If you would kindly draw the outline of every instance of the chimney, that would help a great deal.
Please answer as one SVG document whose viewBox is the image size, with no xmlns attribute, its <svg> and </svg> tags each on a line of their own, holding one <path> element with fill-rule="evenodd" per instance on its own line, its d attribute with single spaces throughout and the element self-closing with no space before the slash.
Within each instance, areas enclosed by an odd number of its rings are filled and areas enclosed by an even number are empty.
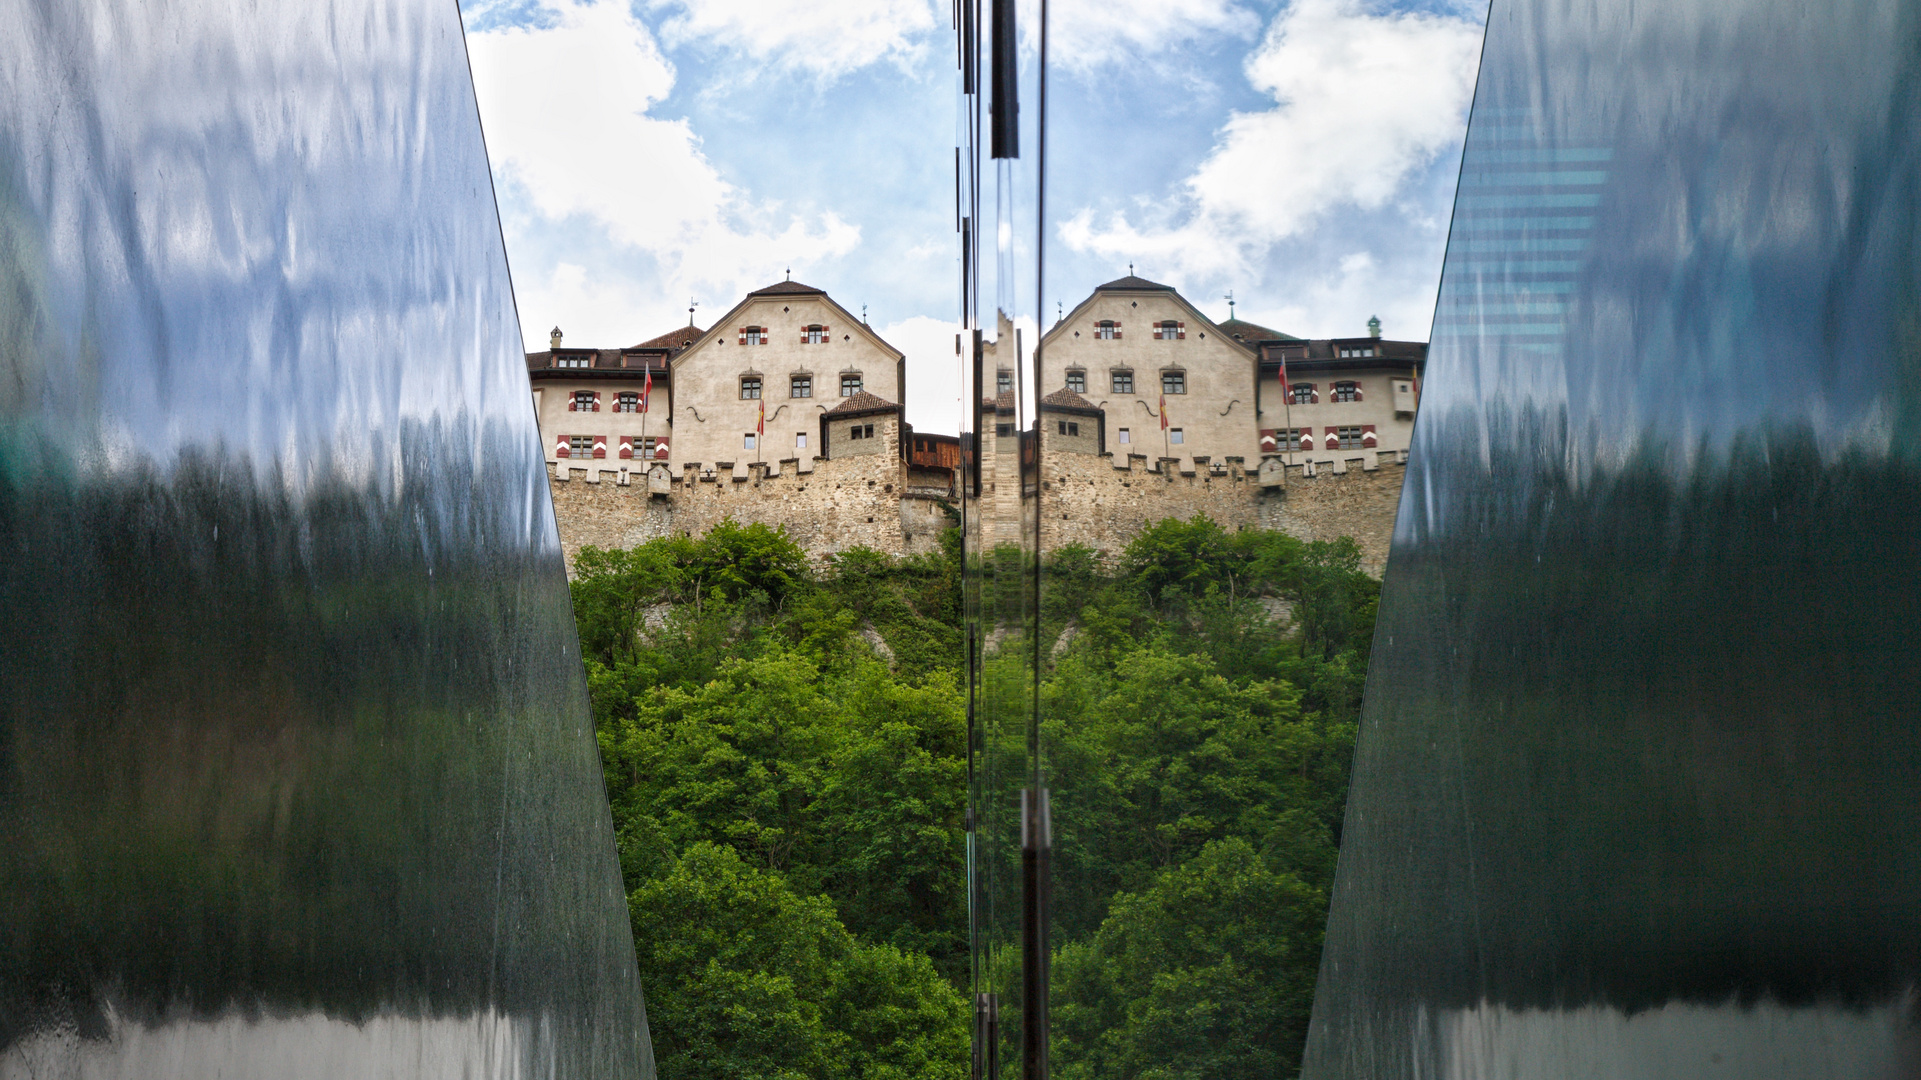
<svg viewBox="0 0 1921 1080">
<path fill-rule="evenodd" d="M 1376 339 L 1381 338 L 1381 323 L 1377 315 L 1370 318 L 1367 324 L 1370 337 Z"/>
<path fill-rule="evenodd" d="M 561 346 L 563 334 L 560 328 L 556 325 L 550 333 L 550 350 L 558 350 Z"/>
</svg>

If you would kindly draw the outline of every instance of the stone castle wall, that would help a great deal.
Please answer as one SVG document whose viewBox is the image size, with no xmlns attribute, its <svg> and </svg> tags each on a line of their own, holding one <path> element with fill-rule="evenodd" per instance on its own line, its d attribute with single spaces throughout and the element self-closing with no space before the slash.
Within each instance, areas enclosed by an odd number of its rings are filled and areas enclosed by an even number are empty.
<svg viewBox="0 0 1921 1080">
<path fill-rule="evenodd" d="M 582 546 L 630 547 L 654 538 L 703 532 L 727 517 L 784 528 L 814 558 L 865 546 L 897 556 L 938 549 L 940 531 L 955 524 L 957 498 L 945 473 L 911 468 L 890 453 L 817 460 L 808 472 L 794 459 L 750 467 L 747 476 L 704 475 L 689 469 L 677 475 L 660 465 L 649 472 L 583 464 L 555 466 L 551 490 L 568 565 Z M 1231 458 L 1221 470 L 1179 471 L 1172 459 L 1152 463 L 1142 455 L 1120 457 L 1043 451 L 1038 470 L 1041 498 L 1024 509 L 1039 516 L 1044 551 L 1077 542 L 1115 556 L 1149 521 L 1206 514 L 1229 530 L 1245 527 L 1276 528 L 1310 541 L 1352 536 L 1362 549 L 1364 567 L 1377 577 L 1384 567 L 1405 470 L 1405 453 L 1383 452 L 1287 467 L 1272 457 L 1256 472 Z M 1009 467 L 984 478 L 983 504 L 1010 502 L 1016 486 Z M 1012 466 L 1011 455 L 990 453 L 984 465 Z"/>
</svg>

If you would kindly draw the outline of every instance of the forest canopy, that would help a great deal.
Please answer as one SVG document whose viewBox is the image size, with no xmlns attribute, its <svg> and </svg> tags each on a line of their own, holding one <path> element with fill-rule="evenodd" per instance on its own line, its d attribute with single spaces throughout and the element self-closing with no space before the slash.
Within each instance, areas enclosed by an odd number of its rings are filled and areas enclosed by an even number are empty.
<svg viewBox="0 0 1921 1080">
<path fill-rule="evenodd" d="M 953 532 L 942 552 L 899 559 L 860 548 L 812 564 L 782 531 L 727 521 L 703 536 L 655 540 L 627 550 L 582 549 L 572 592 L 660 1073 L 678 1078 L 963 1077 L 969 1058 L 966 838 L 968 769 L 960 556 Z M 1045 566 L 1040 632 L 1051 642 L 1041 687 L 1051 786 L 1071 796 L 1076 813 L 1056 819 L 1054 1070 L 1063 1077 L 1231 1077 L 1297 1070 L 1314 980 L 1377 593 L 1352 542 L 1310 543 L 1267 530 L 1230 533 L 1201 518 L 1156 522 L 1111 560 L 1083 547 L 1057 551 Z"/>
</svg>

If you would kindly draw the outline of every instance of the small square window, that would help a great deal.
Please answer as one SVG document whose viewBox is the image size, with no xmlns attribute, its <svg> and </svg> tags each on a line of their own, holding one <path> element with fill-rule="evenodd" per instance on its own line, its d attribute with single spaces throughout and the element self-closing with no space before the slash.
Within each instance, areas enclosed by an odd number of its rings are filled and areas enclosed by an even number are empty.
<svg viewBox="0 0 1921 1080">
<path fill-rule="evenodd" d="M 842 374 L 840 381 L 840 396 L 845 397 L 851 397 L 863 391 L 862 375 L 857 374 Z"/>
<path fill-rule="evenodd" d="M 808 445 L 808 434 L 805 432 L 797 432 L 795 444 L 797 449 L 806 449 Z"/>
<path fill-rule="evenodd" d="M 744 435 L 743 448 L 749 450 L 756 449 L 756 433 L 747 433 Z"/>
<path fill-rule="evenodd" d="M 1066 425 L 1066 434 L 1070 436 L 1079 436 L 1078 422 L 1068 422 Z"/>
<path fill-rule="evenodd" d="M 811 376 L 795 376 L 790 379 L 790 398 L 812 398 L 812 381 Z"/>
<path fill-rule="evenodd" d="M 1162 392 L 1168 394 L 1185 394 L 1186 390 L 1185 375 L 1183 371 L 1164 371 L 1161 376 Z"/>
<path fill-rule="evenodd" d="M 1112 385 L 1112 392 L 1119 394 L 1134 394 L 1134 377 L 1131 371 L 1116 370 L 1111 373 Z"/>
<path fill-rule="evenodd" d="M 1184 443 L 1184 436 L 1183 429 L 1179 428 L 1171 428 L 1169 431 L 1169 440 L 1170 444 L 1178 445 Z"/>
<path fill-rule="evenodd" d="M 740 398 L 744 400 L 751 400 L 760 399 L 762 395 L 762 380 L 758 377 L 743 377 L 740 383 Z"/>
<path fill-rule="evenodd" d="M 1086 391 L 1086 375 L 1084 371 L 1074 370 L 1066 373 L 1066 387 L 1069 391 L 1083 395 Z"/>
<path fill-rule="evenodd" d="M 1129 428 L 1118 428 L 1118 444 L 1123 445 L 1127 445 L 1131 443 L 1131 437 Z"/>
</svg>

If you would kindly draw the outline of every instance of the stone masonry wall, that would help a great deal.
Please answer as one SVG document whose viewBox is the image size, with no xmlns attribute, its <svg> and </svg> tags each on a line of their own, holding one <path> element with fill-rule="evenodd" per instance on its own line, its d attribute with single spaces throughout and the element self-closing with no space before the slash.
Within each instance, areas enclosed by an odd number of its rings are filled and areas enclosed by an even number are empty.
<svg viewBox="0 0 1921 1080">
<path fill-rule="evenodd" d="M 673 476 L 663 467 L 647 473 L 557 465 L 551 489 L 568 564 L 582 546 L 627 547 L 672 534 L 700 534 L 727 517 L 785 528 L 811 557 L 821 558 L 862 545 L 897 556 L 938 549 L 940 531 L 953 525 L 952 495 L 943 472 L 911 469 L 890 454 L 815 461 L 812 471 L 800 472 L 796 460 L 753 466 L 746 478 L 706 478 L 689 470 Z M 1044 451 L 1040 463 L 1041 497 L 1038 509 L 1044 551 L 1077 542 L 1116 556 L 1148 521 L 1205 514 L 1227 528 L 1272 527 L 1309 540 L 1353 536 L 1362 549 L 1364 569 L 1378 577 L 1384 567 L 1405 470 L 1405 454 L 1386 452 L 1283 469 L 1276 458 L 1254 473 L 1232 458 L 1222 473 L 1181 471 L 1138 455 L 1120 457 Z"/>
</svg>

